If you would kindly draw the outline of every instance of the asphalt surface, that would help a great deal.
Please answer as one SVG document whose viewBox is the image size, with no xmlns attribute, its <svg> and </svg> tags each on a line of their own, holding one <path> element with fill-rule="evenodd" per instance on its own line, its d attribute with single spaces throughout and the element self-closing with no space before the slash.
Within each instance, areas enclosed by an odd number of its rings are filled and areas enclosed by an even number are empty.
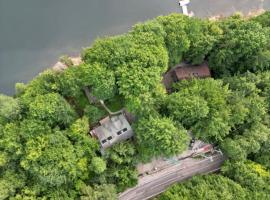
<svg viewBox="0 0 270 200">
<path fill-rule="evenodd" d="M 208 158 L 198 160 L 189 158 L 167 168 L 154 174 L 143 177 L 139 179 L 138 185 L 132 188 L 127 190 L 119 195 L 119 200 L 143 200 L 148 199 L 157 195 L 161 193 L 166 190 L 166 188 L 175 183 L 180 182 L 198 174 L 202 174 L 214 172 L 219 170 L 225 159 L 224 155 L 218 154 L 212 156 L 212 161 Z"/>
</svg>

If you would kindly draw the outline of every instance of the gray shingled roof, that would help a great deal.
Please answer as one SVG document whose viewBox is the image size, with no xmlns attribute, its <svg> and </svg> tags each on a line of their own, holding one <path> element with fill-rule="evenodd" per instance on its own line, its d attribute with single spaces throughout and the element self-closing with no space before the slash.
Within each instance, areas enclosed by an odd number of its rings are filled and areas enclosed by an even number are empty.
<svg viewBox="0 0 270 200">
<path fill-rule="evenodd" d="M 99 140 L 102 148 L 107 148 L 118 142 L 125 140 L 133 136 L 133 132 L 131 127 L 125 116 L 122 114 L 119 115 L 110 117 L 107 117 L 100 121 L 100 126 L 91 131 L 91 134 L 96 136 Z"/>
</svg>

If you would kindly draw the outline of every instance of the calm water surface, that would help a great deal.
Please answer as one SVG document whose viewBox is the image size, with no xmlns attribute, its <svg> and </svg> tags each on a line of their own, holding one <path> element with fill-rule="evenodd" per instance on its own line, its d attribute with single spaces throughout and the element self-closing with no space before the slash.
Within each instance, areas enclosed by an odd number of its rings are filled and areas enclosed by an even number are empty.
<svg viewBox="0 0 270 200">
<path fill-rule="evenodd" d="M 51 66 L 56 62 L 58 57 L 63 54 L 78 55 L 83 46 L 89 46 L 95 38 L 107 35 L 113 35 L 125 32 L 135 23 L 141 21 L 160 15 L 164 15 L 174 12 L 181 12 L 176 0 L 72 0 L 0 0 L 0 93 L 4 93 L 12 95 L 14 92 L 14 84 L 17 82 L 26 82 L 30 80 L 41 71 Z M 229 15 L 236 11 L 241 11 L 245 13 L 259 9 L 270 9 L 270 0 L 192 0 L 188 11 L 193 11 L 196 16 L 205 17 L 222 14 Z"/>
</svg>

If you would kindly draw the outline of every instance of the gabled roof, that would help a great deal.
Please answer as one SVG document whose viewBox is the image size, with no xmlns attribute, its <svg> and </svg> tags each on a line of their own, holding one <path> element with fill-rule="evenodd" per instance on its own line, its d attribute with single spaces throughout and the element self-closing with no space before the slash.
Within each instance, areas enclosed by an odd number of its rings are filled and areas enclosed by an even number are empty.
<svg viewBox="0 0 270 200">
<path fill-rule="evenodd" d="M 186 63 L 182 63 L 173 67 L 163 75 L 163 79 L 162 81 L 167 91 L 170 91 L 173 83 L 181 80 L 188 79 L 193 78 L 191 77 L 198 78 L 198 77 L 201 78 L 210 77 L 211 75 L 207 62 L 202 63 L 204 64 L 198 65 L 191 65 Z"/>
<path fill-rule="evenodd" d="M 211 75 L 208 65 L 205 63 L 201 64 L 203 65 L 193 66 L 186 66 L 176 67 L 173 72 L 175 77 L 179 80 L 188 79 L 193 77 L 197 78 L 196 77 L 202 78 L 206 77 L 210 77 Z"/>
<path fill-rule="evenodd" d="M 120 115 L 109 117 L 103 118 L 105 119 L 100 120 L 100 126 L 97 127 L 90 132 L 90 133 L 98 138 L 100 142 L 101 147 L 105 149 L 111 146 L 116 143 L 127 139 L 133 136 L 133 132 L 131 127 L 124 114 L 120 114 Z"/>
</svg>

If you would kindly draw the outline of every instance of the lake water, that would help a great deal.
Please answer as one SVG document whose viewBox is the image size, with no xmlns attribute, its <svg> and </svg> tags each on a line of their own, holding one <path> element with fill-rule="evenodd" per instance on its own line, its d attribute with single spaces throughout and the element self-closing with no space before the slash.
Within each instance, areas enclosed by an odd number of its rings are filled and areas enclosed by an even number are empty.
<svg viewBox="0 0 270 200">
<path fill-rule="evenodd" d="M 74 55 L 78 55 L 83 46 L 89 46 L 95 38 L 107 35 L 113 35 L 125 32 L 129 30 L 131 26 L 137 22 L 152 18 L 159 15 L 165 15 L 174 12 L 182 12 L 176 0 L 71 0 L 0 0 L 0 93 L 10 94 L 14 94 L 14 84 L 17 82 L 26 82 L 30 80 L 41 71 L 53 65 L 57 61 L 59 56 L 65 54 Z M 193 11 L 195 16 L 206 17 L 222 14 L 229 15 L 237 11 L 241 11 L 245 13 L 259 9 L 270 9 L 270 0 L 192 0 L 188 11 Z"/>
</svg>

